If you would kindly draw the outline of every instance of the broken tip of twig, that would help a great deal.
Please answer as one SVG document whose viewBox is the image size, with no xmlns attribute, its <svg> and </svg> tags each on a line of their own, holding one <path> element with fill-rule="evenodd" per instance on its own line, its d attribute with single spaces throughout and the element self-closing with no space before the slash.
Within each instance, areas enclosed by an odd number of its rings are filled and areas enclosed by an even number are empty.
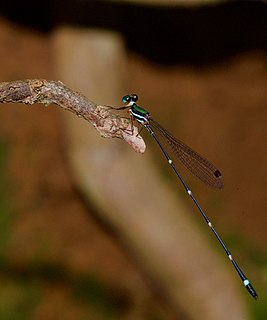
<svg viewBox="0 0 267 320">
<path fill-rule="evenodd" d="M 131 128 L 131 124 L 129 122 L 129 124 L 125 131 L 122 132 L 122 136 L 125 141 L 137 152 L 140 153 L 144 153 L 146 148 L 145 142 L 144 141 L 140 135 L 138 133 L 138 129 L 135 127 Z M 130 133 L 129 133 L 130 131 L 134 131 Z"/>
<path fill-rule="evenodd" d="M 145 142 L 142 138 L 138 133 L 138 129 L 132 125 L 132 122 L 128 119 L 112 112 L 117 109 L 116 108 L 108 106 L 101 105 L 97 105 L 94 110 L 94 114 L 96 118 L 93 124 L 102 137 L 109 138 L 119 138 L 123 140 L 129 144 L 136 152 L 140 153 L 144 153 L 146 148 Z"/>
</svg>

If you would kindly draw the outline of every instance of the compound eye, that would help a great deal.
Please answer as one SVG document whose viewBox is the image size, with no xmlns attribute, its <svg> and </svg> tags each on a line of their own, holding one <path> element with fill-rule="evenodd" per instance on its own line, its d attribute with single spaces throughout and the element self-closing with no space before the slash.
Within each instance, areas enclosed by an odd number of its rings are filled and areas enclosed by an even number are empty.
<svg viewBox="0 0 267 320">
<path fill-rule="evenodd" d="M 135 103 L 138 99 L 138 96 L 136 94 L 132 94 L 131 97 L 131 98 Z"/>
<path fill-rule="evenodd" d="M 122 102 L 125 103 L 129 102 L 131 97 L 129 96 L 131 95 L 125 95 L 124 97 L 123 95 Z"/>
</svg>

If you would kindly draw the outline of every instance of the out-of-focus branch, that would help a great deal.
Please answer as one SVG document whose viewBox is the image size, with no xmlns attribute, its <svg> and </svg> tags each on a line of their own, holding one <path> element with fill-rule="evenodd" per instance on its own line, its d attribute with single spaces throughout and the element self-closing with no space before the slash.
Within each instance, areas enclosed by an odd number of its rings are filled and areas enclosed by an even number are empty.
<svg viewBox="0 0 267 320">
<path fill-rule="evenodd" d="M 125 118 L 113 113 L 114 110 L 108 106 L 95 104 L 80 93 L 73 91 L 67 87 L 60 81 L 52 81 L 41 79 L 33 79 L 31 80 L 22 80 L 0 83 L 0 103 L 21 103 L 28 104 L 41 103 L 47 106 L 51 104 L 56 104 L 66 110 L 70 111 L 78 116 L 83 118 L 91 123 L 96 129 L 102 137 L 109 138 L 119 138 L 124 140 L 133 147 L 136 152 L 143 153 L 145 150 L 145 144 L 142 138 L 138 134 L 137 128 L 134 127 L 133 133 L 129 119 Z"/>
</svg>

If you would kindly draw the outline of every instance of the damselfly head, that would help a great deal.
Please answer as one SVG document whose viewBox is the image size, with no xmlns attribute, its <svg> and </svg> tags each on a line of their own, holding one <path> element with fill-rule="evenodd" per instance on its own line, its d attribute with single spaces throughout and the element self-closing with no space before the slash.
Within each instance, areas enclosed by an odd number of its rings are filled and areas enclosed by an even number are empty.
<svg viewBox="0 0 267 320">
<path fill-rule="evenodd" d="M 122 102 L 125 103 L 127 103 L 131 105 L 132 104 L 138 100 L 138 96 L 136 94 L 132 94 L 130 95 L 126 95 L 122 98 Z"/>
</svg>

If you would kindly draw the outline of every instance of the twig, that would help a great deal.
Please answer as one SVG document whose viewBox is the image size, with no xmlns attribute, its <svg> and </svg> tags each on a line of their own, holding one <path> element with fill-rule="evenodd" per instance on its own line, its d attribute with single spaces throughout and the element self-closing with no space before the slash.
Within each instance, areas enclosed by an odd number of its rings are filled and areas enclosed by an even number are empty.
<svg viewBox="0 0 267 320">
<path fill-rule="evenodd" d="M 33 79 L 31 80 L 22 80 L 0 83 L 0 103 L 21 103 L 28 104 L 41 103 L 47 106 L 54 103 L 66 110 L 70 111 L 78 116 L 83 118 L 91 123 L 96 129 L 102 137 L 109 138 L 119 138 L 124 140 L 133 147 L 136 152 L 143 153 L 145 150 L 145 144 L 142 138 L 138 135 L 138 131 L 135 126 L 133 131 L 129 120 L 111 112 L 112 108 L 104 105 L 98 105 L 91 101 L 81 94 L 71 90 L 59 81 L 50 81 L 42 79 Z"/>
</svg>

